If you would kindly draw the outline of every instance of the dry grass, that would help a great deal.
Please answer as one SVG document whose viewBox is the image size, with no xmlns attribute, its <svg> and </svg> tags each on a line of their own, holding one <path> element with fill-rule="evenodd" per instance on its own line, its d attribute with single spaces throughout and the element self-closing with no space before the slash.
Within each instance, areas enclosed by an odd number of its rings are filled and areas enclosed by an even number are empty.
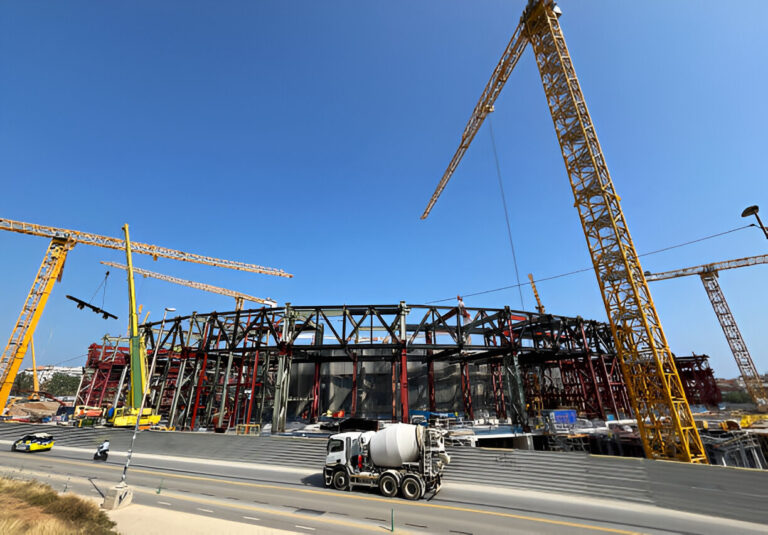
<svg viewBox="0 0 768 535">
<path fill-rule="evenodd" d="M 11 535 L 21 534 L 38 535 L 53 535 L 66 534 L 77 535 L 94 534 L 113 535 L 115 523 L 94 503 L 84 500 L 73 494 L 60 495 L 49 486 L 35 481 L 23 481 L 4 478 L 0 478 L 0 533 Z"/>
</svg>

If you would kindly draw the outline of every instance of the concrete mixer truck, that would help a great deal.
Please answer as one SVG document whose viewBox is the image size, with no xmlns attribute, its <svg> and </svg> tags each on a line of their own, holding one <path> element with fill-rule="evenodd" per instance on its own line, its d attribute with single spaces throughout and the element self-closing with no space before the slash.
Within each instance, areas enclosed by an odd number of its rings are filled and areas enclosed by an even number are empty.
<svg viewBox="0 0 768 535">
<path fill-rule="evenodd" d="M 451 461 L 445 450 L 443 434 L 440 430 L 411 424 L 395 424 L 378 431 L 338 433 L 329 437 L 324 472 L 325 486 L 347 491 L 356 487 L 378 488 L 382 495 L 392 497 L 400 493 L 406 499 L 417 500 L 430 492 L 435 493 L 439 490 L 444 466 Z"/>
</svg>

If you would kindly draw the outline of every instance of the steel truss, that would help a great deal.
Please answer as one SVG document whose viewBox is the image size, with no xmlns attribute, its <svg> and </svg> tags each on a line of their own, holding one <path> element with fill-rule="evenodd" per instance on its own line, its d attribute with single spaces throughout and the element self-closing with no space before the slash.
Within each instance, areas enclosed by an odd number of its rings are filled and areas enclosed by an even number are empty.
<svg viewBox="0 0 768 535">
<path fill-rule="evenodd" d="M 714 406 L 719 404 L 722 400 L 722 394 L 719 387 L 716 382 L 713 371 L 709 364 L 707 355 L 694 355 L 690 356 L 682 357 L 675 357 L 676 364 L 685 390 L 686 396 L 690 404 Z"/>
<path fill-rule="evenodd" d="M 468 318 L 456 308 L 401 303 L 397 305 L 291 306 L 194 315 L 167 320 L 161 335 L 159 322 L 142 326 L 149 356 L 158 350 L 156 373 L 149 380 L 149 402 L 175 429 L 229 428 L 238 424 L 275 422 L 275 431 L 284 430 L 287 419 L 298 418 L 314 422 L 326 410 L 406 421 L 412 409 L 463 411 L 467 418 L 491 416 L 525 426 L 528 422 L 522 377 L 534 369 L 551 369 L 554 362 L 558 369 L 571 370 L 561 398 L 578 406 L 589 418 L 628 413 L 627 395 L 612 346 L 609 326 L 595 321 L 503 309 L 465 308 Z M 101 384 L 114 388 L 117 371 L 110 371 L 111 383 L 102 379 L 85 381 L 79 397 L 84 398 Z M 105 364 L 89 358 L 89 369 L 100 370 Z M 107 357 L 111 352 L 98 346 L 93 351 Z"/>
<path fill-rule="evenodd" d="M 631 407 L 614 348 L 609 325 L 593 321 L 586 321 L 579 318 L 560 318 L 540 327 L 539 335 L 534 338 L 542 351 L 528 353 L 520 358 L 520 363 L 525 371 L 524 379 L 525 397 L 531 404 L 530 413 L 538 412 L 542 409 L 574 408 L 583 416 L 591 419 L 626 418 L 632 416 Z"/>
<path fill-rule="evenodd" d="M 88 348 L 88 354 L 85 368 L 74 406 L 102 407 L 111 405 L 115 406 L 120 400 L 123 388 L 126 383 L 126 375 L 128 371 L 129 354 L 128 339 L 112 338 L 105 337 L 101 345 L 93 344 Z"/>
</svg>

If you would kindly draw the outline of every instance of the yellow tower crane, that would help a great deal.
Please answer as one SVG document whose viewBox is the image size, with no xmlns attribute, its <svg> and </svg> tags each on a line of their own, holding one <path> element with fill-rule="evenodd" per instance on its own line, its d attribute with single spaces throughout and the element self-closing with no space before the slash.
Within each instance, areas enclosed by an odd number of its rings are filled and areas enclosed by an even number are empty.
<svg viewBox="0 0 768 535">
<path fill-rule="evenodd" d="M 541 314 L 545 314 L 545 308 L 542 303 L 532 274 L 529 273 L 528 276 L 537 304 L 536 309 Z"/>
<path fill-rule="evenodd" d="M 735 320 L 732 314 L 718 281 L 718 272 L 723 270 L 750 266 L 768 263 L 768 254 L 720 262 L 653 274 L 646 272 L 645 277 L 649 282 L 694 275 L 699 275 L 738 367 L 748 393 L 760 411 L 768 411 L 768 394 L 763 386 L 762 381 Z"/>
<path fill-rule="evenodd" d="M 707 463 L 704 449 L 684 393 L 683 387 L 646 281 L 592 121 L 559 22 L 560 10 L 553 0 L 529 0 L 514 33 L 472 113 L 456 151 L 421 217 L 427 217 L 493 105 L 527 45 L 531 44 L 556 132 L 609 321 L 619 360 L 645 452 L 647 457 L 697 463 Z"/>
<path fill-rule="evenodd" d="M 6 346 L 0 358 L 0 413 L 4 410 L 13 384 L 45 306 L 55 281 L 60 279 L 67 253 L 77 244 L 81 244 L 125 251 L 125 240 L 78 231 L 46 226 L 0 218 L 0 230 L 50 238 L 49 246 Z M 200 255 L 138 242 L 132 242 L 130 250 L 134 253 L 150 255 L 155 259 L 160 257 L 212 266 L 290 278 L 291 274 L 279 269 Z"/>
<path fill-rule="evenodd" d="M 133 267 L 134 273 L 144 276 L 200 290 L 227 296 L 234 298 L 236 303 L 236 310 L 242 309 L 245 300 L 273 307 L 277 305 L 276 301 L 269 298 L 264 299 L 228 289 L 162 274 L 139 268 Z M 118 263 L 106 261 L 100 261 L 101 264 L 123 270 L 127 270 L 127 266 Z"/>
</svg>

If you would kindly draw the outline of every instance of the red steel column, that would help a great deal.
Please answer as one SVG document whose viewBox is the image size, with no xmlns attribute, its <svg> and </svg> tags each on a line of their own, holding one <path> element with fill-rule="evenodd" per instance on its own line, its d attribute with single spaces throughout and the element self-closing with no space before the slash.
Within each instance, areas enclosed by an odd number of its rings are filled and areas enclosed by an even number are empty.
<svg viewBox="0 0 768 535">
<path fill-rule="evenodd" d="M 434 361 L 430 360 L 428 363 L 428 387 L 429 403 L 430 411 L 436 412 L 435 378 L 434 375 Z"/>
<path fill-rule="evenodd" d="M 434 360 L 430 359 L 427 364 L 428 368 L 428 394 L 430 411 L 436 412 L 436 401 L 434 375 Z M 425 341 L 427 345 L 432 345 L 432 333 L 429 331 L 425 331 Z M 427 356 L 430 357 L 433 355 L 433 350 L 429 349 L 427 351 Z"/>
<path fill-rule="evenodd" d="M 311 404 L 309 419 L 311 423 L 317 422 L 319 415 L 320 380 L 320 368 L 321 364 L 319 360 L 315 362 L 312 393 L 313 397 Z"/>
<path fill-rule="evenodd" d="M 392 422 L 397 422 L 397 366 L 397 362 L 394 357 L 391 364 L 392 368 L 391 372 L 392 374 Z"/>
<path fill-rule="evenodd" d="M 461 386 L 464 404 L 465 414 L 469 420 L 474 420 L 474 415 L 472 406 L 470 376 L 469 373 L 468 363 L 465 361 L 460 363 L 461 377 Z"/>
<path fill-rule="evenodd" d="M 500 362 L 490 363 L 494 399 L 497 419 L 503 420 L 507 418 L 506 407 L 506 403 L 504 395 L 503 383 L 502 366 Z"/>
<path fill-rule="evenodd" d="M 233 410 L 230 411 L 230 416 L 228 424 L 228 428 L 232 428 L 233 424 L 237 425 L 237 417 L 239 416 L 241 403 L 240 402 L 240 392 L 242 384 L 242 378 L 244 367 L 245 353 L 241 354 L 240 364 L 238 368 L 233 404 Z"/>
<path fill-rule="evenodd" d="M 401 415 L 401 421 L 404 423 L 409 423 L 409 407 L 407 361 L 407 349 L 404 347 L 401 352 L 400 367 L 400 393 Z"/>
<path fill-rule="evenodd" d="M 252 376 L 250 387 L 250 399 L 248 404 L 248 408 L 247 417 L 245 421 L 246 424 L 250 424 L 251 422 L 252 411 L 254 402 L 254 393 L 256 382 L 259 360 L 259 350 L 257 349 L 255 353 L 254 360 Z"/>
<path fill-rule="evenodd" d="M 353 353 L 352 356 L 353 363 L 352 382 L 352 392 L 351 415 L 356 416 L 357 409 L 358 393 L 358 358 L 356 353 Z"/>
<path fill-rule="evenodd" d="M 207 359 L 208 355 L 206 352 L 204 355 L 203 362 L 201 368 L 195 395 L 195 399 L 192 416 L 190 424 L 190 430 L 194 429 L 197 414 L 202 387 L 205 379 L 206 371 Z"/>
</svg>

